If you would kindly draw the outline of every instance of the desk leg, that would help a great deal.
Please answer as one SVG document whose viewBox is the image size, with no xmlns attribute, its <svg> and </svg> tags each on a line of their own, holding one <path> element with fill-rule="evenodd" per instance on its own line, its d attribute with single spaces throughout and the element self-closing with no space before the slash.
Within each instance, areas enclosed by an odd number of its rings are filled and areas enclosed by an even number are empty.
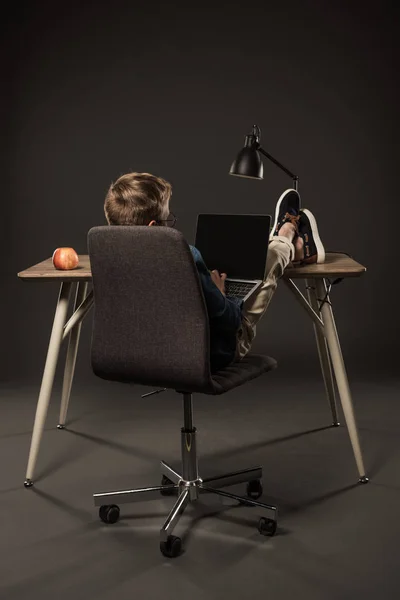
<svg viewBox="0 0 400 600">
<path fill-rule="evenodd" d="M 328 302 L 325 302 L 320 309 L 324 323 L 326 338 L 334 371 L 342 407 L 360 478 L 360 483 L 366 483 L 368 479 L 365 474 L 365 470 L 362 455 L 350 390 L 344 362 L 335 323 L 331 306 Z M 327 291 L 325 280 L 315 279 L 318 300 L 322 300 L 325 296 Z"/>
<path fill-rule="evenodd" d="M 73 379 L 74 375 L 76 360 L 78 350 L 82 321 L 70 331 L 64 374 L 58 429 L 64 429 L 66 420 L 70 396 Z M 88 284 L 87 282 L 82 282 L 77 284 L 74 306 L 74 313 L 85 298 L 87 290 Z"/>
<path fill-rule="evenodd" d="M 63 282 L 61 285 L 51 334 L 48 349 L 37 406 L 31 443 L 25 483 L 25 487 L 29 487 L 33 485 L 33 476 L 48 409 L 50 400 L 58 358 L 63 336 L 63 328 L 65 324 L 67 316 L 72 284 L 71 282 Z"/>
<path fill-rule="evenodd" d="M 327 396 L 330 404 L 334 426 L 339 426 L 335 393 L 334 382 L 328 349 L 327 342 L 320 328 L 314 324 L 314 329 L 321 368 L 325 386 Z M 314 311 L 322 318 L 321 315 L 316 294 L 316 284 L 315 280 L 306 280 L 307 292 L 309 302 Z"/>
</svg>

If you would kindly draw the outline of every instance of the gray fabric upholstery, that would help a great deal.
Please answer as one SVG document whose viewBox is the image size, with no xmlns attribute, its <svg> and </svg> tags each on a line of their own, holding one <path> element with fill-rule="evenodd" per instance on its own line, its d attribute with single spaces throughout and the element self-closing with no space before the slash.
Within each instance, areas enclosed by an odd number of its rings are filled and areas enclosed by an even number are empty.
<svg viewBox="0 0 400 600">
<path fill-rule="evenodd" d="M 213 394 L 221 394 L 241 385 L 255 378 L 268 371 L 275 369 L 278 366 L 276 360 L 268 356 L 253 354 L 247 354 L 242 360 L 233 362 L 232 364 L 222 370 L 212 374 L 213 383 L 214 389 Z"/>
<path fill-rule="evenodd" d="M 197 271 L 189 246 L 179 231 L 164 227 L 126 226 L 93 227 L 88 234 L 88 247 L 93 278 L 94 310 L 91 357 L 94 373 L 105 379 L 171 388 L 182 391 L 210 394 L 221 394 L 250 380 L 275 367 L 277 363 L 269 357 L 252 355 L 212 375 L 210 371 L 209 348 L 209 329 L 207 311 Z"/>
</svg>

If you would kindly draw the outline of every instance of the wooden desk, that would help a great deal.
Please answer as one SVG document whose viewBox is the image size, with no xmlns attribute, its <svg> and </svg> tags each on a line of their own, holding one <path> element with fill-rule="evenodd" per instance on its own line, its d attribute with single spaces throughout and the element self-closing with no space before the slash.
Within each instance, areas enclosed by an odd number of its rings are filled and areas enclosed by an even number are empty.
<svg viewBox="0 0 400 600">
<path fill-rule="evenodd" d="M 285 270 L 284 278 L 296 279 L 315 278 L 354 277 L 360 276 L 366 271 L 365 267 L 347 255 L 342 253 L 330 253 L 326 255 L 326 261 L 321 265 L 312 265 L 296 267 L 290 267 Z M 26 281 L 47 281 L 90 282 L 92 278 L 89 257 L 88 255 L 79 255 L 79 265 L 76 269 L 69 271 L 58 271 L 53 267 L 51 257 L 17 274 L 19 278 Z"/>
<path fill-rule="evenodd" d="M 325 278 L 352 277 L 357 277 L 362 275 L 366 271 L 366 267 L 357 262 L 346 254 L 342 253 L 327 253 L 325 263 L 318 265 L 316 264 L 297 267 L 290 267 L 285 270 L 284 277 L 286 279 Z"/>
<path fill-rule="evenodd" d="M 52 258 L 49 258 L 17 274 L 19 278 L 25 281 L 37 281 L 82 282 L 90 282 L 92 278 L 89 257 L 88 255 L 79 255 L 79 264 L 77 268 L 69 271 L 63 271 L 55 269 L 52 263 Z"/>
<path fill-rule="evenodd" d="M 335 394 L 334 375 L 337 383 L 339 395 L 359 474 L 360 482 L 367 482 L 349 385 L 334 319 L 329 293 L 331 279 L 357 277 L 365 272 L 366 268 L 345 254 L 337 253 L 326 254 L 325 264 L 287 268 L 283 277 L 285 283 L 313 321 L 317 345 L 327 396 L 330 404 L 334 426 L 339 426 Z M 19 273 L 18 277 L 25 281 L 59 281 L 60 288 L 38 400 L 26 475 L 25 486 L 30 487 L 33 483 L 33 478 L 53 385 L 60 348 L 64 339 L 68 338 L 68 347 L 65 366 L 58 428 L 63 429 L 65 425 L 79 342 L 81 323 L 93 305 L 93 292 L 88 290 L 88 286 L 91 281 L 90 261 L 88 255 L 79 255 L 79 267 L 70 271 L 58 271 L 53 267 L 51 257 Z M 73 285 L 75 284 L 74 307 L 72 315 L 67 322 L 68 311 Z M 293 280 L 305 280 L 307 299 L 302 293 Z"/>
</svg>

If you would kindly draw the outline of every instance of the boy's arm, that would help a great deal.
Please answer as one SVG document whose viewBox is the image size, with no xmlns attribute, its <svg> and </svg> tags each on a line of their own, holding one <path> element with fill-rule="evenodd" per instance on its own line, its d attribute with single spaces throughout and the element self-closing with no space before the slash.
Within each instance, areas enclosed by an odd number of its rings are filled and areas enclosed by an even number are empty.
<svg viewBox="0 0 400 600">
<path fill-rule="evenodd" d="M 217 318 L 220 326 L 224 329 L 237 331 L 240 328 L 242 315 L 241 311 L 243 304 L 242 300 L 226 298 L 221 292 L 212 280 L 209 270 L 208 270 L 200 253 L 197 249 L 191 246 L 191 250 L 196 263 L 210 319 Z"/>
</svg>

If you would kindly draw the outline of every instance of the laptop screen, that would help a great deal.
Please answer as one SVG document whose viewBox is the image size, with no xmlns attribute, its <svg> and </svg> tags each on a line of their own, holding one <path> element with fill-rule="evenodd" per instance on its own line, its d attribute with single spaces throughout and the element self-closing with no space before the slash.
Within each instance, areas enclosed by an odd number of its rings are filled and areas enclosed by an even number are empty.
<svg viewBox="0 0 400 600">
<path fill-rule="evenodd" d="M 258 215 L 198 214 L 195 246 L 200 251 L 209 270 L 216 270 L 227 273 L 228 278 L 251 279 L 263 279 L 268 248 L 271 220 L 270 215 Z"/>
</svg>

